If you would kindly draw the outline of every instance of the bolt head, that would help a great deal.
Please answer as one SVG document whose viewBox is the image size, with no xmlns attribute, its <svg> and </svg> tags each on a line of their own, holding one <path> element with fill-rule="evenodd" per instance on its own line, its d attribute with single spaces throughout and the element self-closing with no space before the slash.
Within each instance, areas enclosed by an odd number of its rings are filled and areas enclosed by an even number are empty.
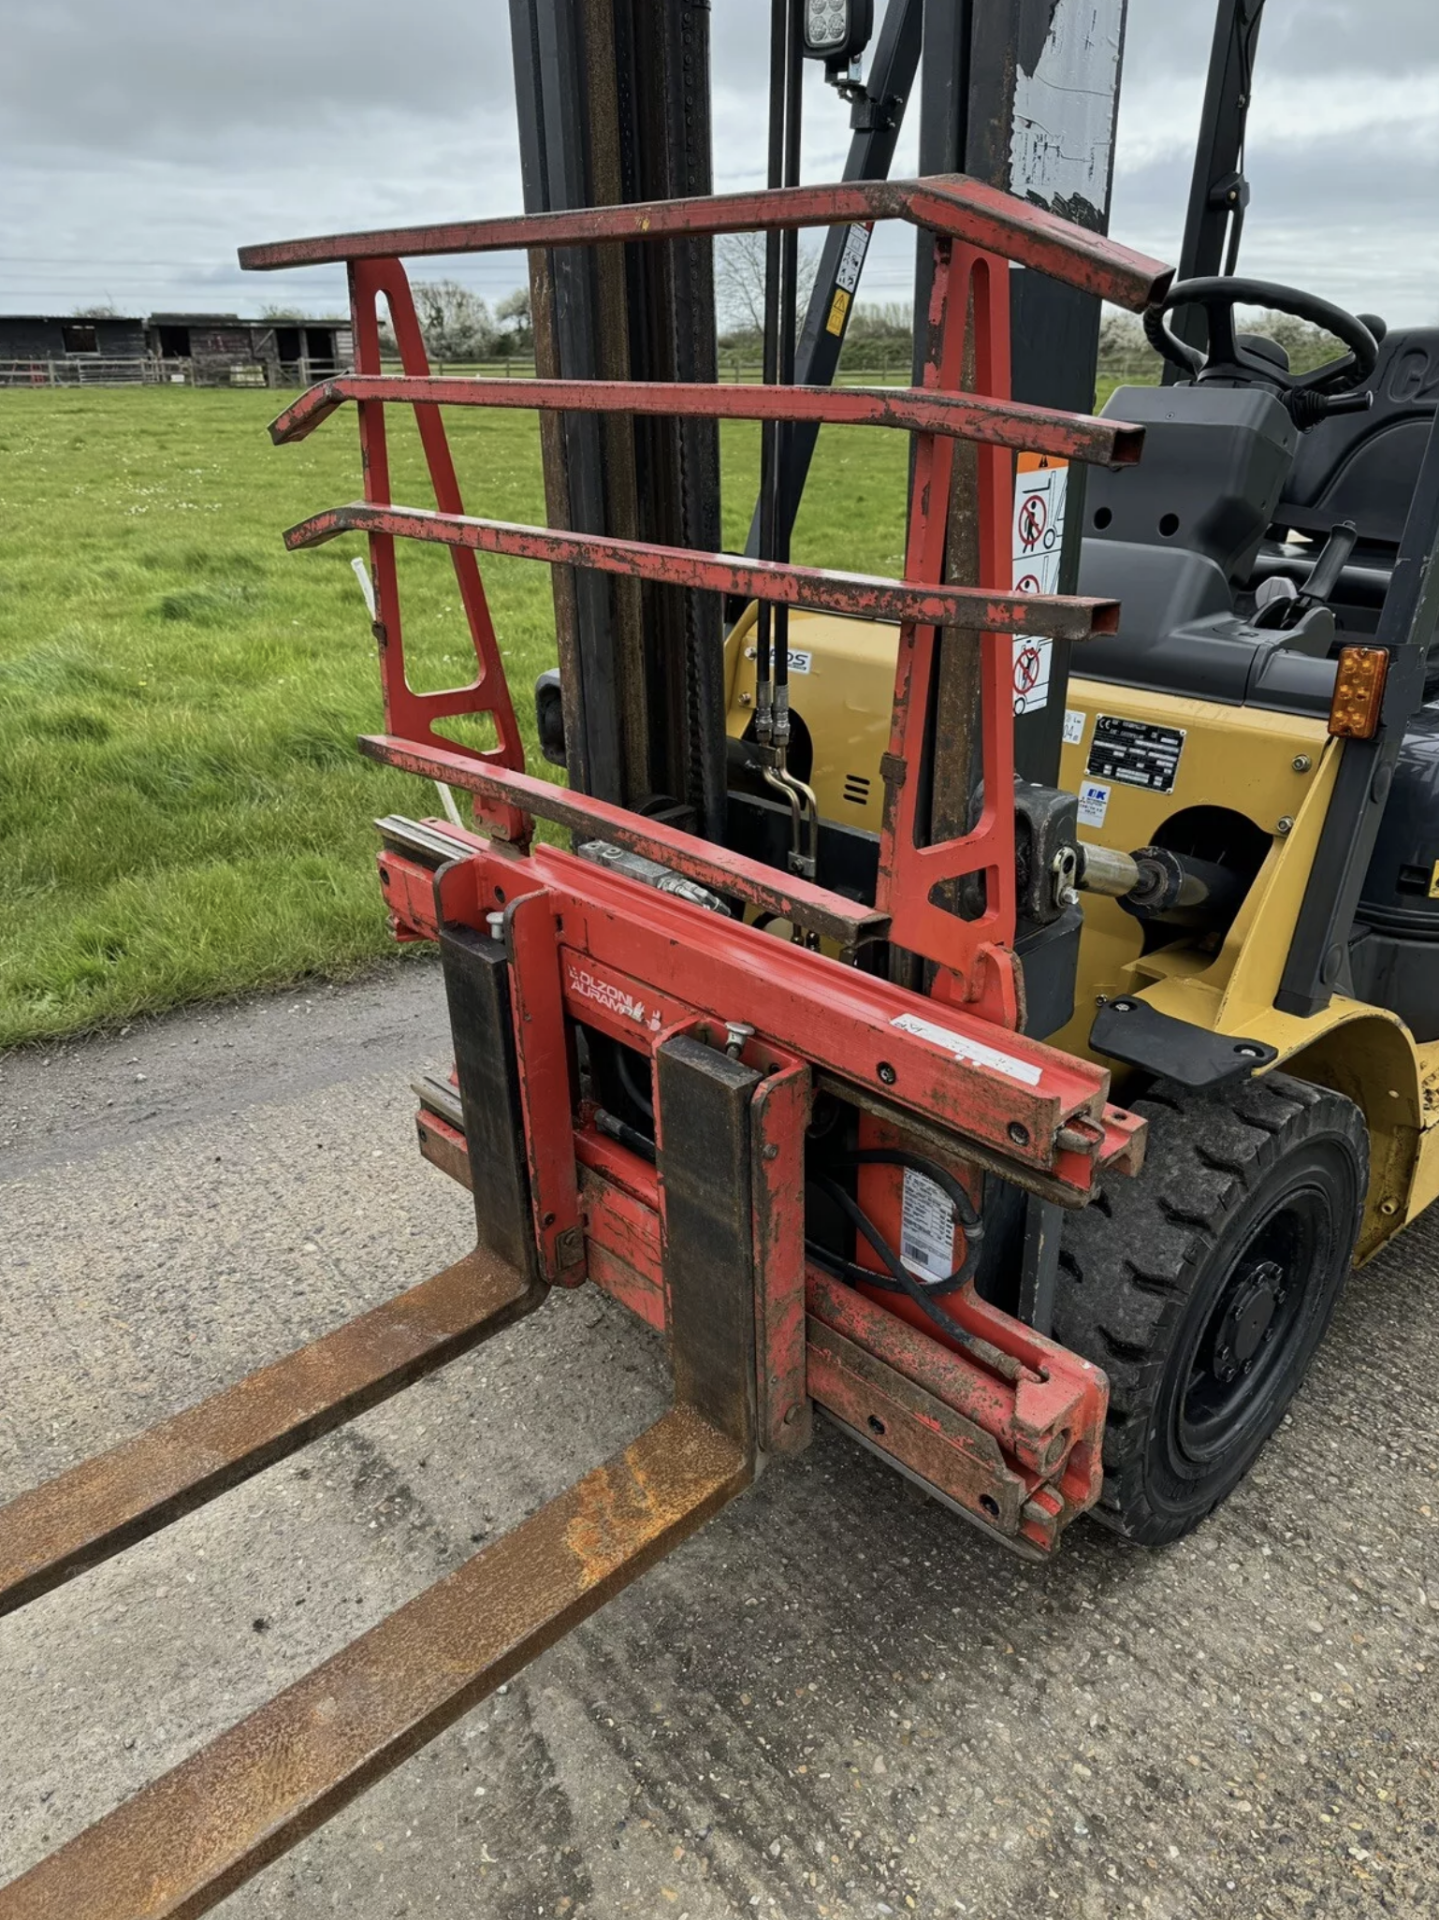
<svg viewBox="0 0 1439 1920">
<path fill-rule="evenodd" d="M 1280 836 L 1287 835 L 1292 829 L 1294 825 L 1294 820 L 1292 816 L 1286 815 L 1280 818 L 1276 824 L 1275 833 Z"/>
<path fill-rule="evenodd" d="M 1302 774 L 1311 770 L 1313 762 L 1308 754 L 1301 753 L 1295 756 L 1292 764 L 1294 772 Z"/>
</svg>

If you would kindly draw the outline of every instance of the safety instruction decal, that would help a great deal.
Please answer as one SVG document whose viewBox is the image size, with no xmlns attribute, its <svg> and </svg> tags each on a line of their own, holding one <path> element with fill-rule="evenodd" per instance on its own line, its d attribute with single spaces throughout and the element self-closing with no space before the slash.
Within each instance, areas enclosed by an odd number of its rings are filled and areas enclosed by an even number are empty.
<svg viewBox="0 0 1439 1920">
<path fill-rule="evenodd" d="M 857 222 L 850 226 L 835 278 L 835 289 L 825 329 L 836 337 L 843 332 L 847 315 L 852 304 L 870 239 L 870 228 Z"/>
<path fill-rule="evenodd" d="M 1065 709 L 1063 728 L 1063 743 L 1067 745 L 1076 745 L 1082 743 L 1087 717 L 1082 710 Z"/>
<path fill-rule="evenodd" d="M 904 1168 L 903 1175 L 900 1254 L 905 1266 L 922 1279 L 939 1280 L 948 1278 L 953 1270 L 955 1230 L 954 1209 L 949 1199 L 934 1181 L 910 1168 Z"/>
<path fill-rule="evenodd" d="M 1055 594 L 1059 590 L 1068 472 L 1067 462 L 1044 455 L 1022 453 L 1018 456 L 1015 480 L 1013 532 L 1013 585 L 1017 593 Z M 1054 644 L 1046 639 L 1014 638 L 1014 712 L 1019 715 L 1043 710 L 1048 705 Z"/>
<path fill-rule="evenodd" d="M 1148 724 L 1102 713 L 1096 719 L 1086 770 L 1092 776 L 1167 794 L 1173 790 L 1186 735 L 1183 729 Z"/>
</svg>

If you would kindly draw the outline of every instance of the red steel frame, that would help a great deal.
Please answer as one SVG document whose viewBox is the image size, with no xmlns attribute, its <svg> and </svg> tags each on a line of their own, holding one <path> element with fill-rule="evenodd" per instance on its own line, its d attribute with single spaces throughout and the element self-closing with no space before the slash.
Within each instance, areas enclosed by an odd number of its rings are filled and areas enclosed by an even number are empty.
<svg viewBox="0 0 1439 1920">
<path fill-rule="evenodd" d="M 1134 306 L 1166 283 L 1162 269 L 989 188 L 947 179 L 629 207 L 253 249 L 249 265 L 349 259 L 360 372 L 298 401 L 276 428 L 294 438 L 347 398 L 359 405 L 366 502 L 307 521 L 292 545 L 362 526 L 370 536 L 387 730 L 367 751 L 471 790 L 486 834 L 387 820 L 380 871 L 397 935 L 442 940 L 461 1063 L 459 1099 L 427 1082 L 420 1118 L 423 1151 L 475 1191 L 481 1245 L 441 1275 L 0 1510 L 0 1613 L 36 1597 L 186 1513 L 538 1308 L 549 1284 L 598 1283 L 670 1338 L 675 1404 L 628 1448 L 0 1892 L 4 1919 L 145 1920 L 202 1913 L 524 1665 L 750 1485 L 764 1455 L 804 1445 L 813 1404 L 1021 1552 L 1050 1553 L 1068 1519 L 1098 1497 L 1108 1387 L 1100 1370 L 957 1286 L 944 1294 L 949 1334 L 904 1299 L 833 1279 L 807 1260 L 803 1187 L 812 1095 L 833 1091 L 860 1111 L 862 1140 L 924 1152 L 973 1191 L 985 1167 L 1068 1205 L 1088 1199 L 1100 1169 L 1135 1170 L 1143 1127 L 1106 1103 L 1107 1074 L 1017 1032 L 1009 661 L 1011 631 L 1081 636 L 1114 620 L 1110 602 L 1015 597 L 1006 581 L 1010 449 L 1035 444 L 1079 458 L 1133 458 L 1131 430 L 1014 407 L 1007 397 L 1006 256 Z M 642 237 L 889 215 L 936 230 L 932 347 L 923 390 L 899 395 L 536 385 L 538 405 L 867 421 L 920 434 L 904 582 L 887 582 L 497 523 L 465 516 L 440 412 L 442 404 L 519 404 L 514 384 L 432 380 L 399 254 Z M 527 774 L 475 551 L 508 552 L 902 620 L 878 906 L 871 909 Z M 921 845 L 917 794 L 939 648 L 980 648 L 986 805 L 972 831 L 941 846 Z M 394 541 L 406 536 L 449 544 L 477 664 L 466 687 L 419 695 L 406 682 Z M 643 852 L 835 942 L 844 958 L 774 936 L 532 839 L 537 816 Z M 575 1026 L 618 1037 L 652 1065 L 655 1146 L 615 1140 L 577 1078 Z M 943 583 L 953 436 L 979 442 L 980 581 L 971 588 Z M 433 512 L 390 502 L 384 404 L 413 403 L 436 500 Z M 913 993 L 850 963 L 864 942 L 887 938 L 931 962 L 933 994 Z M 933 889 L 972 869 L 985 875 L 984 913 L 968 923 L 938 910 Z M 898 1204 L 899 1171 L 867 1166 L 860 1195 L 882 1228 Z M 445 720 L 474 712 L 492 717 L 496 745 L 482 753 L 445 741 Z M 398 381 L 379 373 L 377 301 L 387 300 L 405 371 Z M 466 1114 L 495 1157 L 470 1171 Z M 967 359 L 986 393 L 958 392 Z"/>
<path fill-rule="evenodd" d="M 850 184 L 404 230 L 246 249 L 242 264 L 266 269 L 341 258 L 349 264 L 357 372 L 325 382 L 286 408 L 271 428 L 276 441 L 298 440 L 347 401 L 359 410 L 365 500 L 316 514 L 285 536 L 293 548 L 364 530 L 370 540 L 387 732 L 361 742 L 370 755 L 471 792 L 482 834 L 449 833 L 457 858 L 445 866 L 390 847 L 379 867 L 399 937 L 436 938 L 442 924 L 484 928 L 501 915 L 514 984 L 517 1063 L 540 1273 L 554 1283 L 594 1281 L 664 1328 L 664 1182 L 643 1159 L 600 1132 L 579 1099 L 565 1036 L 576 1021 L 652 1056 L 679 1033 L 720 1044 L 729 1021 L 755 1029 L 739 1058 L 768 1076 L 751 1125 L 765 1173 L 755 1211 L 762 1445 L 780 1451 L 803 1440 L 811 1398 L 1010 1541 L 1047 1552 L 1067 1518 L 1097 1498 L 1106 1392 L 1102 1373 L 962 1290 L 945 1297 L 964 1338 L 947 1341 L 917 1309 L 808 1272 L 805 1328 L 795 1287 L 803 1261 L 803 1130 L 816 1077 L 860 1105 L 867 1139 L 918 1142 L 971 1184 L 987 1166 L 1069 1206 L 1085 1203 L 1103 1168 L 1136 1169 L 1143 1125 L 1107 1104 L 1107 1073 L 1024 1037 L 1016 960 L 1011 645 L 1015 632 L 1078 640 L 1116 628 L 1113 602 L 1015 594 L 1008 579 L 1013 450 L 1121 464 L 1139 457 L 1137 429 L 1016 404 L 1009 397 L 1009 261 L 1017 261 L 1135 309 L 1168 285 L 1164 267 L 973 181 Z M 528 776 L 475 554 L 492 551 L 901 623 L 877 903 L 872 910 L 675 830 Z M 399 257 L 902 217 L 934 231 L 935 263 L 923 386 L 901 392 L 433 377 Z M 440 415 L 449 404 L 834 421 L 904 428 L 918 439 L 903 580 L 891 581 L 489 520 L 465 514 Z M 978 645 L 985 806 L 971 831 L 926 845 L 919 771 L 942 646 Z M 406 681 L 394 542 L 401 537 L 449 546 L 474 644 L 477 672 L 464 688 L 416 695 Z M 841 960 L 716 916 L 532 839 L 536 817 L 631 847 L 838 943 Z M 980 572 L 975 586 L 944 581 L 955 439 L 978 443 Z M 436 496 L 434 509 L 392 502 L 383 408 L 412 405 Z M 885 938 L 930 963 L 931 992 L 922 996 L 847 964 L 864 942 Z M 422 1108 L 421 1145 L 447 1171 L 471 1178 L 456 1117 Z M 497 745 L 482 753 L 444 737 L 443 721 L 462 712 L 492 715 Z M 983 912 L 965 920 L 936 904 L 941 891 L 971 873 L 984 876 Z M 880 1219 L 898 1206 L 898 1175 L 866 1172 L 865 1202 Z M 388 304 L 403 373 L 381 371 L 379 300 Z"/>
</svg>

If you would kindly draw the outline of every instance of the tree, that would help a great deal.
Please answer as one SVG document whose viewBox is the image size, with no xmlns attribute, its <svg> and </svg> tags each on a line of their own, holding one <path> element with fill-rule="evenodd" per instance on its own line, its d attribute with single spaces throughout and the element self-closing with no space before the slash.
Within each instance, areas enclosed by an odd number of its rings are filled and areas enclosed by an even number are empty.
<svg viewBox="0 0 1439 1920">
<path fill-rule="evenodd" d="M 715 284 L 717 313 L 721 338 L 727 344 L 749 344 L 763 337 L 766 276 L 766 239 L 764 233 L 750 232 L 721 236 L 715 250 Z M 801 244 L 798 255 L 797 325 L 801 325 L 814 284 L 818 263 L 817 249 Z"/>
<path fill-rule="evenodd" d="M 1256 318 L 1240 323 L 1242 330 L 1268 338 L 1283 348 L 1288 356 L 1291 371 L 1295 373 L 1309 372 L 1329 360 L 1340 357 L 1347 349 L 1322 328 L 1294 316 L 1275 311 L 1263 311 Z"/>
<path fill-rule="evenodd" d="M 267 321 L 290 321 L 304 317 L 301 308 L 294 305 L 268 304 L 261 308 L 260 318 Z"/>
<path fill-rule="evenodd" d="M 76 307 L 73 311 L 73 318 L 108 319 L 119 317 L 119 309 L 111 302 Z"/>
<path fill-rule="evenodd" d="M 487 303 L 470 289 L 453 280 L 413 283 L 412 291 L 421 329 L 430 356 L 439 361 L 479 360 L 492 356 L 498 343 L 495 326 Z"/>
<path fill-rule="evenodd" d="M 529 288 L 520 286 L 499 303 L 495 311 L 495 318 L 503 347 L 507 351 L 530 354 L 535 346 Z"/>
<path fill-rule="evenodd" d="M 1126 311 L 1106 308 L 1101 317 L 1098 359 L 1099 381 L 1114 384 L 1143 384 L 1158 383 L 1163 365 L 1149 345 L 1139 317 Z"/>
</svg>

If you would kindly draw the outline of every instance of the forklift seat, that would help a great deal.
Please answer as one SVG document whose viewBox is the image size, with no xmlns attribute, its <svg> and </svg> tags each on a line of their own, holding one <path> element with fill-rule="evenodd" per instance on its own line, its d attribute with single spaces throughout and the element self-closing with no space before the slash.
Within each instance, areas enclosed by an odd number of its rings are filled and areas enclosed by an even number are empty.
<svg viewBox="0 0 1439 1920">
<path fill-rule="evenodd" d="M 1120 632 L 1088 641 L 1075 669 L 1088 678 L 1171 694 L 1304 712 L 1328 712 L 1334 670 L 1325 657 L 1336 631 L 1328 608 L 1315 608 L 1292 630 L 1257 627 L 1243 608 L 1242 591 L 1275 518 L 1300 437 L 1286 409 L 1268 390 L 1183 385 L 1118 389 L 1103 412 L 1145 426 L 1144 458 L 1133 468 L 1093 469 L 1088 477 L 1078 591 L 1121 601 Z"/>
<path fill-rule="evenodd" d="M 1293 529 L 1322 542 L 1336 523 L 1354 521 L 1362 548 L 1388 550 L 1371 558 L 1380 564 L 1391 559 L 1399 544 L 1432 419 L 1439 401 L 1439 327 L 1390 331 L 1381 342 L 1378 362 L 1370 381 L 1375 403 L 1368 413 L 1331 415 L 1303 435 L 1275 515 L 1279 529 Z"/>
</svg>

